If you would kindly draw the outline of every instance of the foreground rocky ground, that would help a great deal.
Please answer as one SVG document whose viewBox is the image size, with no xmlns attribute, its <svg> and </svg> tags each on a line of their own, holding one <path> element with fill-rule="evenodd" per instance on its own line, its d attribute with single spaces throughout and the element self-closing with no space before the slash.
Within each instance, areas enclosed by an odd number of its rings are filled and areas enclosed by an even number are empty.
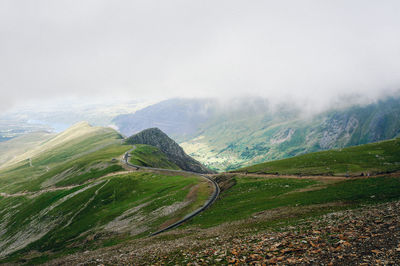
<svg viewBox="0 0 400 266">
<path fill-rule="evenodd" d="M 167 264 L 196 265 L 219 264 L 248 264 L 252 265 L 275 264 L 311 264 L 334 265 L 400 265 L 400 201 L 394 202 L 364 207 L 359 209 L 336 212 L 316 218 L 301 221 L 294 226 L 287 226 L 276 231 L 257 232 L 253 229 L 242 227 L 247 221 L 202 230 L 186 229 L 175 230 L 156 237 L 132 241 L 119 246 L 76 254 L 50 262 L 49 264 L 69 265 L 74 264 L 94 265 L 123 264 L 153 264 L 158 265 Z M 283 213 L 275 210 L 271 215 L 281 215 Z"/>
</svg>

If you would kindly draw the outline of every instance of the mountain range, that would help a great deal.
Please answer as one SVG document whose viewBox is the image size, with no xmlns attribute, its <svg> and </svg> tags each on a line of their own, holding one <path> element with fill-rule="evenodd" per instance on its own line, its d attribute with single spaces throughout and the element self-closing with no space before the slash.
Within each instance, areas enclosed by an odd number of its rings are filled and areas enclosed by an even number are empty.
<svg viewBox="0 0 400 266">
<path fill-rule="evenodd" d="M 271 104 L 267 101 L 262 99 L 247 99 L 231 102 L 226 108 L 221 108 L 216 99 L 171 99 L 147 107 L 135 113 L 118 116 L 112 120 L 121 133 L 128 135 L 135 133 L 147 128 L 156 126 L 174 138 L 190 156 L 212 169 L 220 171 L 230 170 L 261 162 L 285 158 L 316 151 L 353 146 L 393 138 L 400 135 L 400 98 L 391 97 L 365 105 L 351 104 L 344 108 L 330 108 L 329 110 L 311 115 L 304 115 L 300 109 L 290 106 L 281 105 L 276 108 L 271 108 Z"/>
</svg>

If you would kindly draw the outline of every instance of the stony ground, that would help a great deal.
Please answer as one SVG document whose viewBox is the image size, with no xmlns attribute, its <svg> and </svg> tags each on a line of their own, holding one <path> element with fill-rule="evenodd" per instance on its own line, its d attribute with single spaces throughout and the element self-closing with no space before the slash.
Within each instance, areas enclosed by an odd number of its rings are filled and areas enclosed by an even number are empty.
<svg viewBox="0 0 400 266">
<path fill-rule="evenodd" d="M 400 201 L 371 206 L 366 206 L 360 209 L 343 211 L 325 215 L 316 219 L 304 220 L 297 225 L 281 228 L 277 231 L 253 232 L 249 229 L 240 230 L 240 222 L 208 229 L 185 229 L 175 230 L 157 237 L 132 241 L 115 247 L 108 248 L 76 254 L 50 262 L 49 264 L 69 265 L 73 264 L 96 265 L 121 264 L 130 265 L 150 264 L 161 265 L 166 264 L 175 265 L 244 264 L 255 265 L 276 264 L 280 265 L 289 264 L 351 265 L 400 265 Z"/>
</svg>

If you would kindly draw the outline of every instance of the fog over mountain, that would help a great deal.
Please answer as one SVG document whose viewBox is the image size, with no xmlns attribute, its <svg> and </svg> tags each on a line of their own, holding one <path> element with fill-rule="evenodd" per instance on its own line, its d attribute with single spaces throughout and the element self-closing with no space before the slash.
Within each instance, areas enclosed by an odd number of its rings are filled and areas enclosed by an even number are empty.
<svg viewBox="0 0 400 266">
<path fill-rule="evenodd" d="M 0 0 L 0 265 L 225 265 L 229 264 L 252 265 L 298 264 L 339 265 L 400 265 L 400 0 L 196 0 Z"/>
<path fill-rule="evenodd" d="M 178 97 L 219 97 L 264 96 L 275 102 L 288 99 L 312 109 L 323 109 L 326 105 L 350 98 L 367 102 L 382 96 L 397 94 L 400 86 L 400 1 L 294 1 L 155 1 L 99 0 L 75 1 L 26 0 L 20 1 L 5 0 L 0 2 L 0 94 L 0 110 L 6 110 L 15 105 L 22 105 L 27 101 L 62 99 L 66 97 L 103 97 L 118 96 L 130 98 L 144 97 L 148 99 Z"/>
</svg>

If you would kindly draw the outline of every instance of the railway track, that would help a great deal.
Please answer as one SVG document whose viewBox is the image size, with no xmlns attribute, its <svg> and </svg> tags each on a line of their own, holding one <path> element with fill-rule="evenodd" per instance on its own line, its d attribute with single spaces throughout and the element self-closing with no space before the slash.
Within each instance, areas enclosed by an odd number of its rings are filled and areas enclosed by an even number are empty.
<svg viewBox="0 0 400 266">
<path fill-rule="evenodd" d="M 171 229 L 175 228 L 191 219 L 205 210 L 215 202 L 219 195 L 220 191 L 219 185 L 215 181 L 209 177 L 205 175 L 189 171 L 158 168 L 147 167 L 136 165 L 129 163 L 129 154 L 137 148 L 133 144 L 133 148 L 125 153 L 123 156 L 123 163 L 129 167 L 134 168 L 137 170 L 142 169 L 150 170 L 167 172 L 176 173 L 182 173 L 195 175 L 204 178 L 214 186 L 214 190 L 212 194 L 209 198 L 203 205 L 203 206 L 194 211 L 190 213 L 180 220 L 170 225 L 151 234 L 150 236 L 154 236 Z"/>
</svg>

